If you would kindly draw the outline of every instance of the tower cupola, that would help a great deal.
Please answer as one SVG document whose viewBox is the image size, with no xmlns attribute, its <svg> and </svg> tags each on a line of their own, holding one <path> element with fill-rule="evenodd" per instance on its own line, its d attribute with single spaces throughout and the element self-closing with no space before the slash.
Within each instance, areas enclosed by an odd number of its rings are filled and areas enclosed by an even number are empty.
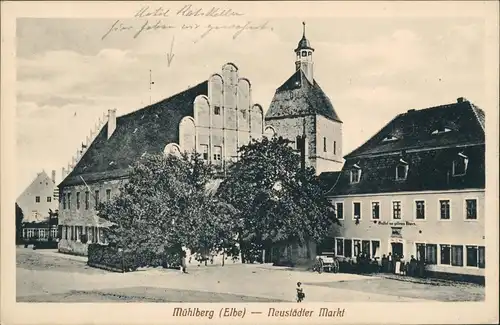
<svg viewBox="0 0 500 325">
<path fill-rule="evenodd" d="M 308 80 L 312 83 L 314 82 L 313 73 L 313 62 L 312 55 L 314 50 L 311 46 L 309 41 L 306 37 L 305 32 L 305 22 L 303 22 L 303 35 L 299 42 L 297 47 L 294 51 L 296 54 L 296 62 L 295 60 L 296 70 L 301 69 L 304 73 Z"/>
</svg>

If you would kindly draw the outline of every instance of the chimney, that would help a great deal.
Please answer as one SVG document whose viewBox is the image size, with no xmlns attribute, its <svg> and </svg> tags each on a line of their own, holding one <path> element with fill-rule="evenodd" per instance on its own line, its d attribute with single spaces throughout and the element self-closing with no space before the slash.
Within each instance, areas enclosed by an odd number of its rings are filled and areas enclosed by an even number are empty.
<svg viewBox="0 0 500 325">
<path fill-rule="evenodd" d="M 112 135 L 114 132 L 116 128 L 116 109 L 109 109 L 108 112 L 108 116 L 107 135 L 107 139 L 109 139 Z"/>
<path fill-rule="evenodd" d="M 467 99 L 463 97 L 459 97 L 458 99 L 457 97 L 457 103 L 461 103 L 469 101 Z"/>
<path fill-rule="evenodd" d="M 56 180 L 56 171 L 54 170 L 52 170 L 52 175 L 51 175 L 53 183 L 55 184 Z"/>
</svg>

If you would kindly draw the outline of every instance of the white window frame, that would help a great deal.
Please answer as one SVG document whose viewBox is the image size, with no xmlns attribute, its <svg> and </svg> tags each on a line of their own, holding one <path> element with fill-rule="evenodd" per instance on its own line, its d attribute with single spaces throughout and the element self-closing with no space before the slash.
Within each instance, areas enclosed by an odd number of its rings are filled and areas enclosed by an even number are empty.
<svg viewBox="0 0 500 325">
<path fill-rule="evenodd" d="M 439 243 L 438 246 L 438 250 L 439 256 L 437 263 L 438 261 L 438 265 L 448 266 L 450 267 L 452 266 L 451 262 L 452 258 L 452 249 L 451 251 L 452 244 L 448 243 Z M 449 257 L 450 263 L 448 264 L 443 264 L 441 261 L 441 246 L 447 246 L 449 247 L 449 251 L 450 259 Z"/>
<path fill-rule="evenodd" d="M 355 184 L 360 182 L 362 172 L 361 168 L 356 167 L 352 167 L 350 171 L 350 182 L 351 184 Z M 354 181 L 354 171 L 358 172 L 359 174 L 357 181 Z"/>
<path fill-rule="evenodd" d="M 480 247 L 484 247 L 487 245 L 483 244 L 464 244 L 464 266 L 462 267 L 469 269 L 485 269 L 485 267 L 481 268 L 480 266 L 479 268 L 479 249 Z M 467 247 L 476 247 L 477 251 L 477 266 L 467 266 Z M 486 260 L 486 255 L 485 253 L 484 259 Z"/>
<path fill-rule="evenodd" d="M 345 208 L 344 201 L 334 201 L 334 205 L 338 221 L 339 220 L 345 220 Z M 342 206 L 342 218 L 338 218 L 338 213 L 337 204 L 341 204 Z"/>
<path fill-rule="evenodd" d="M 200 144 L 200 148 L 201 154 L 203 160 L 208 161 L 210 160 L 209 147 L 209 145 L 207 144 Z M 204 156 L 206 153 L 206 159 Z"/>
<path fill-rule="evenodd" d="M 368 240 L 370 240 L 370 258 L 374 259 L 373 258 L 376 256 L 372 256 L 373 248 L 373 242 L 376 241 L 379 243 L 379 252 L 381 251 L 382 245 L 381 246 L 382 242 L 381 239 L 373 238 Z M 380 254 L 380 259 L 382 256 L 382 254 Z"/>
<path fill-rule="evenodd" d="M 222 145 L 214 145 L 213 148 L 213 162 L 222 161 L 223 151 Z M 216 148 L 220 148 L 220 154 L 218 154 Z M 215 156 L 217 155 L 220 155 L 220 157 Z"/>
<path fill-rule="evenodd" d="M 375 220 L 381 220 L 381 202 L 378 200 L 372 200 L 374 201 L 370 201 L 370 220 L 374 221 Z M 373 205 L 374 203 L 378 203 L 378 215 L 379 213 L 378 219 L 373 218 Z"/>
<path fill-rule="evenodd" d="M 339 256 L 344 257 L 345 255 L 345 238 L 343 237 L 334 237 L 334 250 L 335 256 Z M 337 254 L 337 240 L 340 239 L 341 239 L 343 243 L 343 250 L 342 255 Z"/>
<path fill-rule="evenodd" d="M 360 238 L 351 238 L 352 243 L 352 247 L 351 248 L 352 258 L 356 258 L 357 257 L 357 253 L 356 255 L 354 249 L 355 247 L 355 243 L 353 243 L 357 240 L 359 241 L 360 245 L 360 252 L 362 252 L 362 241 L 364 241 Z"/>
<path fill-rule="evenodd" d="M 35 196 L 35 203 L 40 203 L 41 199 L 41 197 L 39 196 Z"/>
<path fill-rule="evenodd" d="M 437 203 L 437 215 L 438 221 L 440 221 L 447 222 L 452 221 L 452 202 L 451 198 L 438 198 Z M 449 201 L 449 212 L 450 218 L 448 219 L 442 219 L 441 216 L 441 201 Z"/>
<path fill-rule="evenodd" d="M 427 203 L 425 199 L 414 199 L 413 204 L 413 220 L 416 221 L 426 221 L 427 219 Z M 424 204 L 424 218 L 422 219 L 417 219 L 417 202 L 423 202 Z"/>
<path fill-rule="evenodd" d="M 455 177 L 465 176 L 467 173 L 469 160 L 468 156 L 465 155 L 461 153 L 459 153 L 456 158 L 452 161 L 452 176 Z M 464 173 L 460 174 L 456 174 L 455 171 L 457 159 L 463 159 L 465 164 Z"/>
<path fill-rule="evenodd" d="M 359 203 L 360 207 L 360 212 L 359 210 L 360 214 L 359 219 L 361 222 L 362 218 L 362 214 L 363 216 L 362 209 L 362 202 L 360 201 L 353 201 L 352 204 L 352 220 L 356 220 L 355 215 L 355 209 L 354 207 L 355 203 Z"/>
<path fill-rule="evenodd" d="M 404 217 L 403 212 L 403 201 L 401 200 L 392 200 L 391 203 L 391 219 L 392 221 L 397 220 L 403 220 Z M 399 202 L 400 204 L 400 218 L 398 219 L 394 218 L 394 204 L 395 202 Z"/>
<path fill-rule="evenodd" d="M 471 222 L 477 222 L 479 218 L 479 201 L 478 197 L 466 197 L 463 202 L 464 206 L 463 211 L 463 215 L 464 221 Z M 476 218 L 474 219 L 467 219 L 467 200 L 475 200 L 476 202 Z"/>
<path fill-rule="evenodd" d="M 398 181 L 403 181 L 407 179 L 408 172 L 409 168 L 408 164 L 398 163 L 396 166 L 395 176 L 395 180 Z M 400 177 L 400 175 L 398 173 L 398 169 L 399 167 L 403 167 L 405 168 L 404 173 L 404 177 Z"/>
</svg>

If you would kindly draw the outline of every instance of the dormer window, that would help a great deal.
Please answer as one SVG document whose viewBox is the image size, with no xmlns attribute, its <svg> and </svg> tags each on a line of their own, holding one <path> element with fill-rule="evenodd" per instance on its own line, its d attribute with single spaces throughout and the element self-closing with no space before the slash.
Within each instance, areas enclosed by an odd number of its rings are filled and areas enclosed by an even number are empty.
<svg viewBox="0 0 500 325">
<path fill-rule="evenodd" d="M 215 106 L 214 109 L 214 115 L 220 115 L 220 108 L 219 106 Z"/>
<path fill-rule="evenodd" d="M 435 129 L 432 133 L 432 135 L 441 134 L 453 131 L 449 128 L 445 127 L 439 127 Z"/>
<path fill-rule="evenodd" d="M 361 169 L 359 165 L 358 164 L 354 164 L 353 167 L 350 172 L 350 183 L 359 183 L 361 175 Z"/>
<path fill-rule="evenodd" d="M 462 153 L 459 153 L 457 158 L 453 161 L 452 168 L 452 175 L 455 176 L 462 176 L 466 174 L 467 169 L 469 160 L 467 156 Z"/>
<path fill-rule="evenodd" d="M 394 141 L 398 140 L 398 138 L 392 135 L 389 135 L 385 137 L 382 141 L 385 142 Z"/>
<path fill-rule="evenodd" d="M 396 167 L 396 180 L 406 180 L 408 172 L 409 167 L 407 162 L 402 159 L 401 158 L 397 166 Z"/>
</svg>

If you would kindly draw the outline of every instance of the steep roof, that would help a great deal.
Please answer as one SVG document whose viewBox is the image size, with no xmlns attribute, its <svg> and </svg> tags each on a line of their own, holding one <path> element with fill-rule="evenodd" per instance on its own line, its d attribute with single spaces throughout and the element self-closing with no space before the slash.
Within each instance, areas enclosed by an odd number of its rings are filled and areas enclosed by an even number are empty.
<svg viewBox="0 0 500 325">
<path fill-rule="evenodd" d="M 193 116 L 193 102 L 198 95 L 207 95 L 209 82 L 205 81 L 193 87 L 147 107 L 117 118 L 115 130 L 111 137 L 107 140 L 107 123 L 101 130 L 86 152 L 72 171 L 59 185 L 60 187 L 82 183 L 80 176 L 84 178 L 87 183 L 102 179 L 123 177 L 128 175 L 129 166 L 140 159 L 144 153 L 162 153 L 166 145 L 173 142 L 178 143 L 179 139 L 179 123 L 184 116 Z"/>
<path fill-rule="evenodd" d="M 333 106 L 330 100 L 315 80 L 312 84 L 307 78 L 301 69 L 298 69 L 288 80 L 277 89 L 265 117 L 266 120 L 273 119 L 299 116 L 310 115 L 320 115 L 342 123 Z"/>
<path fill-rule="evenodd" d="M 322 172 L 318 177 L 320 184 L 321 187 L 325 190 L 330 190 L 336 183 L 337 182 L 341 172 L 339 171 L 337 172 Z"/>
<path fill-rule="evenodd" d="M 414 148 L 471 144 L 484 142 L 484 122 L 485 116 L 483 111 L 464 99 L 460 98 L 457 102 L 453 103 L 419 110 L 410 110 L 404 113 L 398 115 L 365 143 L 344 157 L 346 159 L 359 156 L 379 154 L 401 150 L 406 150 Z M 433 134 L 437 130 L 447 130 L 448 132 Z M 393 140 L 389 139 L 391 136 Z"/>
<path fill-rule="evenodd" d="M 336 184 L 329 192 L 330 196 L 411 191 L 448 190 L 457 189 L 485 189 L 485 173 L 484 112 L 465 100 L 455 103 L 416 111 L 412 111 L 399 115 L 389 123 L 378 133 L 357 149 L 345 157 L 346 161 Z M 468 161 L 466 174 L 461 176 L 453 176 L 452 169 L 453 163 L 460 155 L 467 156 Z M 408 165 L 408 173 L 405 180 L 396 180 L 396 167 L 403 162 Z M 358 183 L 350 183 L 350 172 L 356 168 L 361 169 L 361 176 Z M 390 135 L 396 136 L 400 140 L 384 141 Z M 436 129 L 449 131 L 432 135 Z"/>
</svg>

